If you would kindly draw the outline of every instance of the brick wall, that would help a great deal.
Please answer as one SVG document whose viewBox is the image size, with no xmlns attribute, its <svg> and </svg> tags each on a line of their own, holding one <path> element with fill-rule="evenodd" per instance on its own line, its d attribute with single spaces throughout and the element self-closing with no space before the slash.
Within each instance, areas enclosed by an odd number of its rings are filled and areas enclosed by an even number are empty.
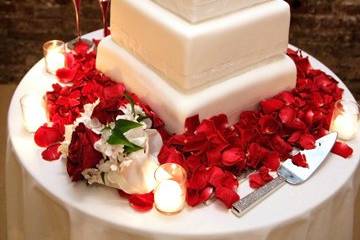
<svg viewBox="0 0 360 240">
<path fill-rule="evenodd" d="M 360 100 L 360 0 L 288 0 L 292 5 L 292 18 L 290 38 L 290 42 L 315 56 L 341 77 L 357 96 Z M 74 36 L 74 15 L 71 0 L 0 0 L 0 83 L 11 82 L 18 82 L 24 74 L 42 55 L 41 46 L 44 41 L 51 39 L 71 40 Z M 101 27 L 100 11 L 96 0 L 82 0 L 82 29 L 84 33 Z"/>
</svg>

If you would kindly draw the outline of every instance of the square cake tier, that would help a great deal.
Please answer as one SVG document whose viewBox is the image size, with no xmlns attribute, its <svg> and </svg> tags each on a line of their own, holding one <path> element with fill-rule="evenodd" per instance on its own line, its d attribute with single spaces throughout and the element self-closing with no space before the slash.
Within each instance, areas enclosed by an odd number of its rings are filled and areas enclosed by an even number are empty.
<svg viewBox="0 0 360 240">
<path fill-rule="evenodd" d="M 150 0 L 135 1 L 131 0 L 113 0 L 111 8 L 111 28 L 113 40 L 120 46 L 124 47 L 156 71 L 167 81 L 180 89 L 189 90 L 214 81 L 229 78 L 245 68 L 271 57 L 282 54 L 286 51 L 288 40 L 290 13 L 288 4 L 281 0 L 271 0 L 221 17 L 196 24 L 192 24 L 182 19 Z"/>
<path fill-rule="evenodd" d="M 154 1 L 190 22 L 194 23 L 202 21 L 208 19 L 216 17 L 229 13 L 233 12 L 240 9 L 252 6 L 259 3 L 267 1 L 268 0 L 152 0 Z"/>
<path fill-rule="evenodd" d="M 280 55 L 256 65 L 249 70 L 235 77 L 193 91 L 187 92 L 175 88 L 154 71 L 123 48 L 118 46 L 111 37 L 107 37 L 99 43 L 96 64 L 97 69 L 116 81 L 123 82 L 129 90 L 137 94 L 152 107 L 165 122 L 168 129 L 173 132 L 181 132 L 186 118 L 198 113 L 201 118 L 207 118 L 217 114 L 223 113 L 227 114 L 231 123 L 235 122 L 238 118 L 239 113 L 244 110 L 254 109 L 259 101 L 265 98 L 270 97 L 284 90 L 295 87 L 296 79 L 296 69 L 295 65 L 291 59 L 285 55 Z"/>
</svg>

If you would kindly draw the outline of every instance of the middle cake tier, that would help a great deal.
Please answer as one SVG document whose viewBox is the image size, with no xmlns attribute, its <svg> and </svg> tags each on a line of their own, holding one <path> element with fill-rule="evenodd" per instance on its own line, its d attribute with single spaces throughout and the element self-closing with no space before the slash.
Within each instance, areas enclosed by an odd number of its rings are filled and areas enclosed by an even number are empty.
<svg viewBox="0 0 360 240">
<path fill-rule="evenodd" d="M 186 118 L 199 113 L 201 119 L 206 118 L 222 113 L 227 114 L 231 123 L 237 121 L 240 111 L 255 109 L 259 101 L 272 96 L 284 90 L 287 90 L 295 87 L 296 77 L 296 67 L 292 60 L 284 54 L 280 55 L 268 60 L 237 76 L 221 82 L 205 87 L 185 92 L 176 88 L 126 50 L 115 43 L 110 36 L 99 42 L 96 64 L 97 69 L 116 81 L 124 83 L 129 90 L 135 93 L 151 106 L 164 121 L 168 129 L 173 132 L 179 132 L 183 131 L 183 125 Z"/>
<path fill-rule="evenodd" d="M 131 0 L 113 0 L 111 10 L 111 30 L 114 41 L 131 52 L 161 75 L 165 80 L 181 89 L 189 90 L 211 82 L 218 81 L 229 78 L 245 68 L 279 54 L 285 53 L 287 47 L 290 18 L 290 10 L 288 4 L 281 0 L 272 0 L 213 19 L 195 24 L 191 24 L 150 0 L 135 1 Z"/>
</svg>

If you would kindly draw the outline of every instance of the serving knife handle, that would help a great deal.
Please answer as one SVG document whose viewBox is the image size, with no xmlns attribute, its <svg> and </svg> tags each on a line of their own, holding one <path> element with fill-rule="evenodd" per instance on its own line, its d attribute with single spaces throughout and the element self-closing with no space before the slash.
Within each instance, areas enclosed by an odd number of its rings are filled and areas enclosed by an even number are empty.
<svg viewBox="0 0 360 240">
<path fill-rule="evenodd" d="M 286 180 L 282 176 L 278 176 L 268 183 L 256 190 L 252 192 L 237 202 L 233 204 L 232 208 L 232 212 L 238 217 L 240 217 L 263 200 L 273 192 L 285 184 Z"/>
</svg>

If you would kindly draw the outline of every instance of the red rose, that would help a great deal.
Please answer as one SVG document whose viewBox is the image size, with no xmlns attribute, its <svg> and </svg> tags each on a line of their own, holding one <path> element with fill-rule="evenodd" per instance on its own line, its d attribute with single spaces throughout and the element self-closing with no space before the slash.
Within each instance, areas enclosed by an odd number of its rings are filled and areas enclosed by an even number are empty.
<svg viewBox="0 0 360 240">
<path fill-rule="evenodd" d="M 102 124 L 107 124 L 115 121 L 116 117 L 122 112 L 119 109 L 122 104 L 118 99 L 111 99 L 107 100 L 103 100 L 95 107 L 91 117 L 93 118 L 97 118 Z"/>
<path fill-rule="evenodd" d="M 84 177 L 81 175 L 82 171 L 88 168 L 92 168 L 96 166 L 102 158 L 102 154 L 95 150 L 93 146 L 95 142 L 99 140 L 100 136 L 96 134 L 85 126 L 82 122 L 76 128 L 72 135 L 71 142 L 69 146 L 69 154 L 67 160 L 67 170 L 70 177 L 71 177 L 74 182 L 80 180 Z"/>
</svg>

